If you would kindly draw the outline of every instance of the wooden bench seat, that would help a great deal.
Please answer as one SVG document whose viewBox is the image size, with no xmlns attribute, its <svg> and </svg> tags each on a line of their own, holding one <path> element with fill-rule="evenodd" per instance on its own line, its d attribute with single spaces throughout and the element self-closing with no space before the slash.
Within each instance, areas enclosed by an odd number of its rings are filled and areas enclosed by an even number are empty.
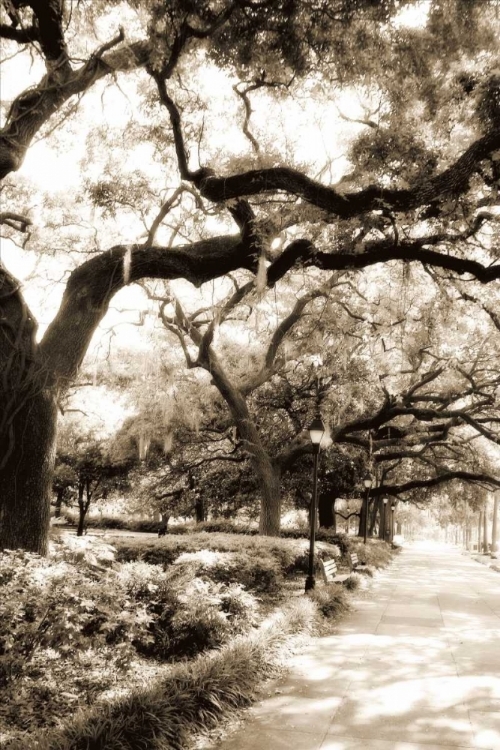
<svg viewBox="0 0 500 750">
<path fill-rule="evenodd" d="M 335 559 L 330 559 L 328 560 L 319 560 L 322 573 L 325 583 L 343 583 L 346 579 L 350 577 L 350 573 L 337 575 L 337 565 Z"/>
<path fill-rule="evenodd" d="M 358 555 L 355 551 L 354 553 L 349 553 L 351 568 L 353 572 L 366 572 L 373 573 L 373 567 L 368 565 L 364 563 L 360 563 Z"/>
</svg>

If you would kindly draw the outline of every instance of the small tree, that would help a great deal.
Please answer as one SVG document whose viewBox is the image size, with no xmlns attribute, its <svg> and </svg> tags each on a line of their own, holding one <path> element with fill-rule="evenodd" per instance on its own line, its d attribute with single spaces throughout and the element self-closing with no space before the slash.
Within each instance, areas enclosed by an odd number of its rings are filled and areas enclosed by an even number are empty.
<svg viewBox="0 0 500 750">
<path fill-rule="evenodd" d="M 60 473 L 66 472 L 68 478 L 73 474 L 79 512 L 77 535 L 82 536 L 84 532 L 86 518 L 92 501 L 102 498 L 106 498 L 110 491 L 126 481 L 127 475 L 134 464 L 134 459 L 131 457 L 115 456 L 109 446 L 95 439 L 76 443 L 74 451 L 70 453 L 60 454 Z"/>
<path fill-rule="evenodd" d="M 74 468 L 59 458 L 56 461 L 53 480 L 53 490 L 56 496 L 55 503 L 55 510 L 54 514 L 55 518 L 59 518 L 61 514 L 61 509 L 63 502 L 68 500 L 68 494 L 70 490 L 76 488 L 78 479 Z"/>
</svg>

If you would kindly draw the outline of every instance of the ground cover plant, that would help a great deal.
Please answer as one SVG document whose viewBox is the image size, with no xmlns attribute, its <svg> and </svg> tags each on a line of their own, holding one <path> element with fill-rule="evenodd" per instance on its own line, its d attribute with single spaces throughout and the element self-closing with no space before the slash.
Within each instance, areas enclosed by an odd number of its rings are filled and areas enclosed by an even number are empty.
<svg viewBox="0 0 500 750">
<path fill-rule="evenodd" d="M 152 750 L 156 748 L 182 750 L 195 732 L 209 729 L 230 712 L 250 704 L 261 680 L 276 675 L 283 669 L 284 659 L 289 651 L 291 638 L 310 633 L 315 622 L 316 608 L 309 598 L 304 597 L 290 603 L 285 611 L 268 620 L 263 627 L 249 637 L 239 637 L 220 650 L 198 657 L 194 662 L 175 666 L 165 674 L 158 677 L 152 686 L 136 688 L 126 696 L 80 713 L 74 721 L 66 722 L 61 729 L 50 730 L 38 736 L 30 748 L 38 750 L 83 750 L 90 747 L 94 750 Z M 26 746 L 20 740 L 10 744 L 10 750 L 25 750 Z"/>
<path fill-rule="evenodd" d="M 59 543 L 49 559 L 20 551 L 4 552 L 0 558 L 0 706 L 0 725 L 12 726 L 18 731 L 53 725 L 74 711 L 75 707 L 92 703 L 98 698 L 133 685 L 137 671 L 145 677 L 163 663 L 195 656 L 205 650 L 221 646 L 237 634 L 247 632 L 257 621 L 259 604 L 254 596 L 237 583 L 218 582 L 199 577 L 189 561 L 166 572 L 159 566 L 136 562 L 115 565 L 105 556 L 110 548 L 88 541 L 86 546 L 70 549 Z"/>
<path fill-rule="evenodd" d="M 118 552 L 103 540 L 90 536 L 80 538 L 68 533 L 54 538 L 49 558 L 21 551 L 6 551 L 0 557 L 0 739 L 7 748 L 87 748 L 89 735 L 96 738 L 92 747 L 139 747 L 137 731 L 147 706 L 159 706 L 157 717 L 145 731 L 144 738 L 157 731 L 166 738 L 163 747 L 181 747 L 189 730 L 209 727 L 232 708 L 249 704 L 259 681 L 276 672 L 288 637 L 299 632 L 308 633 L 326 618 L 337 617 L 345 611 L 349 602 L 343 586 L 323 587 L 321 581 L 311 598 L 302 596 L 307 540 L 274 539 L 206 532 L 159 539 L 119 539 Z M 320 554 L 339 556 L 339 549 L 319 542 Z M 282 629 L 279 634 L 262 627 L 269 618 Z M 356 587 L 358 576 L 352 575 L 345 589 Z M 155 562 L 143 559 L 156 546 Z M 241 676 L 248 667 L 250 676 L 242 683 Z M 47 731 L 46 745 L 36 743 Z M 156 685 L 145 691 L 144 683 Z"/>
</svg>

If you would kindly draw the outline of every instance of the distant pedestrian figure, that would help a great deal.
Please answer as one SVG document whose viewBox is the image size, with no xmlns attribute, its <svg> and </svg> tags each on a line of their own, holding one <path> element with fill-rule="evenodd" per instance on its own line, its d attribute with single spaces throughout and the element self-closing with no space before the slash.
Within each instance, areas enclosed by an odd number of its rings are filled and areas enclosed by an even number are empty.
<svg viewBox="0 0 500 750">
<path fill-rule="evenodd" d="M 159 538 L 166 535 L 167 533 L 167 524 L 164 523 L 159 527 L 158 532 L 158 538 Z"/>
</svg>

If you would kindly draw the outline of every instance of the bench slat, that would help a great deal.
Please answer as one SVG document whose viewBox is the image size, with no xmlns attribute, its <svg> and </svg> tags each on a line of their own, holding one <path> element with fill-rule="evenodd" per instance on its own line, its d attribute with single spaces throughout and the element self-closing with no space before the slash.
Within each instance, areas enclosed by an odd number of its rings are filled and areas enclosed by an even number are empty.
<svg viewBox="0 0 500 750">
<path fill-rule="evenodd" d="M 329 573 L 336 573 L 337 569 L 336 561 L 332 560 L 328 560 L 330 561 L 324 561 L 323 564 L 325 571 Z"/>
<path fill-rule="evenodd" d="M 359 570 L 362 571 L 368 571 L 372 570 L 371 566 L 365 563 L 360 563 L 359 558 L 357 553 L 350 553 L 351 565 L 353 571 Z"/>
<path fill-rule="evenodd" d="M 337 566 L 336 561 L 331 559 L 332 560 L 320 560 L 320 564 L 324 579 L 326 583 L 341 583 L 345 580 L 351 576 L 349 574 L 345 574 L 337 575 Z"/>
</svg>

